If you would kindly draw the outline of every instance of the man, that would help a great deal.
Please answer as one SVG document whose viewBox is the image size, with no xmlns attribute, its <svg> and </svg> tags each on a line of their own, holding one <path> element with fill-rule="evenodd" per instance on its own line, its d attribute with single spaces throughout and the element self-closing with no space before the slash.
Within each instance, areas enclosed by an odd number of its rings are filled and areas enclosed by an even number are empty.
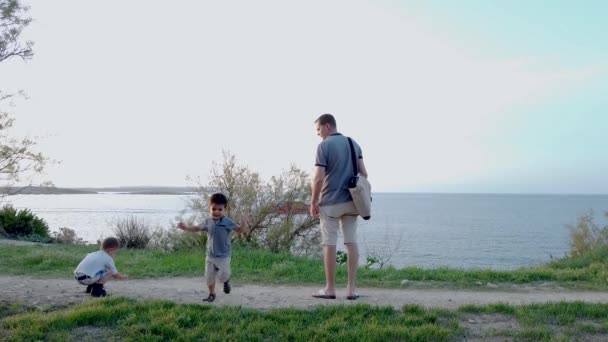
<svg viewBox="0 0 608 342">
<path fill-rule="evenodd" d="M 316 298 L 335 299 L 336 244 L 338 228 L 341 227 L 348 256 L 347 266 L 348 272 L 347 299 L 354 300 L 359 297 L 355 291 L 355 283 L 359 257 L 356 232 L 357 224 L 357 213 L 348 188 L 349 179 L 353 176 L 353 170 L 350 146 L 347 138 L 338 132 L 335 117 L 330 114 L 323 114 L 315 122 L 317 134 L 323 141 L 317 146 L 316 163 L 312 183 L 312 199 L 310 207 L 312 217 L 319 217 L 323 241 L 323 248 L 326 283 L 325 288 L 312 295 Z M 363 160 L 361 148 L 353 139 L 354 150 L 357 157 L 359 175 L 368 176 Z"/>
</svg>

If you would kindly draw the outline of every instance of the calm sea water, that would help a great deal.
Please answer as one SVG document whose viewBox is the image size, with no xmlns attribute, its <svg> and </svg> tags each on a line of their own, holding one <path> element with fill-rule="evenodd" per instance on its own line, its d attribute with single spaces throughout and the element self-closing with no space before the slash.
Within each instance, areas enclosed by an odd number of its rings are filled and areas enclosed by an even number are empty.
<svg viewBox="0 0 608 342">
<path fill-rule="evenodd" d="M 603 212 L 608 209 L 608 195 L 507 195 L 485 194 L 374 194 L 373 215 L 370 221 L 359 220 L 359 240 L 363 262 L 368 254 L 376 254 L 386 258 L 390 256 L 390 263 L 396 267 L 406 266 L 510 269 L 541 264 L 553 258 L 562 257 L 569 249 L 567 224 L 574 224 L 578 216 L 592 209 L 596 212 L 596 222 L 605 223 Z M 73 229 L 88 242 L 111 234 L 109 223 L 117 218 L 136 215 L 155 225 L 171 227 L 187 206 L 188 196 L 161 195 L 94 194 L 90 195 L 22 195 L 10 197 L 8 201 L 18 208 L 28 208 L 47 221 L 52 231 L 64 226 Z"/>
</svg>

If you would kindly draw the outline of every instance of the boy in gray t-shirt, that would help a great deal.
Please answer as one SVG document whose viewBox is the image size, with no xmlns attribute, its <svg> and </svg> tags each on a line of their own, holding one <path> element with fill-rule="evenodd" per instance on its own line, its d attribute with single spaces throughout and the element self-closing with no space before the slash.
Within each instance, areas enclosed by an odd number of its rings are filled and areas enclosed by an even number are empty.
<svg viewBox="0 0 608 342">
<path fill-rule="evenodd" d="M 209 292 L 209 296 L 202 301 L 212 302 L 216 299 L 215 288 L 215 282 L 217 277 L 224 284 L 223 289 L 226 294 L 230 293 L 231 289 L 230 280 L 231 272 L 230 267 L 231 245 L 230 235 L 232 231 L 241 233 L 248 230 L 249 223 L 247 218 L 243 219 L 239 226 L 233 220 L 223 215 L 228 202 L 225 195 L 221 193 L 214 193 L 209 200 L 209 209 L 211 217 L 207 219 L 199 225 L 194 225 L 188 226 L 181 222 L 176 227 L 182 230 L 192 232 L 207 232 L 208 236 L 207 243 L 207 251 L 205 269 L 205 274 Z"/>
</svg>

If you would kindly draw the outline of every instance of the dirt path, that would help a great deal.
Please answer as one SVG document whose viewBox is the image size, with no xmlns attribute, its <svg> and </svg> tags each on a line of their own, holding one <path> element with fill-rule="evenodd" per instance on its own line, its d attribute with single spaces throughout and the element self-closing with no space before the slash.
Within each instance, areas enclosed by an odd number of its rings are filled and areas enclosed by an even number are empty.
<svg viewBox="0 0 608 342">
<path fill-rule="evenodd" d="M 608 303 L 608 292 L 575 291 L 548 289 L 517 290 L 509 291 L 487 291 L 436 289 L 393 289 L 363 288 L 358 291 L 362 296 L 358 301 L 345 300 L 345 289 L 338 290 L 338 298 L 334 300 L 315 299 L 310 296 L 319 287 L 301 286 L 271 286 L 243 284 L 235 283 L 231 294 L 226 295 L 219 290 L 215 305 L 241 306 L 265 310 L 267 309 L 292 307 L 299 308 L 311 308 L 319 305 L 365 303 L 373 305 L 389 305 L 399 308 L 405 304 L 417 304 L 427 307 L 456 308 L 466 304 L 487 304 L 501 302 L 515 304 L 521 304 L 566 301 L 581 301 L 599 303 Z M 0 298 L 1 302 L 21 303 L 36 307 L 63 306 L 79 303 L 92 298 L 84 293 L 84 287 L 69 279 L 45 279 L 20 276 L 11 276 L 1 275 L 0 280 Z M 202 303 L 201 299 L 207 295 L 206 287 L 203 278 L 177 278 L 170 278 L 121 281 L 115 281 L 106 285 L 107 292 L 114 296 L 122 296 L 137 299 L 157 299 L 168 300 L 180 303 Z"/>
</svg>

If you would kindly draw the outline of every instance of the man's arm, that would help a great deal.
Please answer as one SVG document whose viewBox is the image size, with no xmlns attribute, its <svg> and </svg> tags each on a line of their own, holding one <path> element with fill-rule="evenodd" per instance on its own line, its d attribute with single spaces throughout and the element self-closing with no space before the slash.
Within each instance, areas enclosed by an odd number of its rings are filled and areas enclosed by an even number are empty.
<svg viewBox="0 0 608 342">
<path fill-rule="evenodd" d="M 235 232 L 240 234 L 242 233 L 246 233 L 249 231 L 250 227 L 250 219 L 249 217 L 244 215 L 244 216 L 241 217 L 241 220 L 239 224 L 234 230 Z"/>
<path fill-rule="evenodd" d="M 319 213 L 318 203 L 319 203 L 320 194 L 324 179 L 325 175 L 325 167 L 321 166 L 316 166 L 313 175 L 311 189 L 312 187 L 312 192 L 310 208 L 310 212 L 313 217 L 318 217 Z"/>
<path fill-rule="evenodd" d="M 359 158 L 358 161 L 358 168 L 359 174 L 367 178 L 368 178 L 368 175 L 363 158 Z"/>
</svg>

